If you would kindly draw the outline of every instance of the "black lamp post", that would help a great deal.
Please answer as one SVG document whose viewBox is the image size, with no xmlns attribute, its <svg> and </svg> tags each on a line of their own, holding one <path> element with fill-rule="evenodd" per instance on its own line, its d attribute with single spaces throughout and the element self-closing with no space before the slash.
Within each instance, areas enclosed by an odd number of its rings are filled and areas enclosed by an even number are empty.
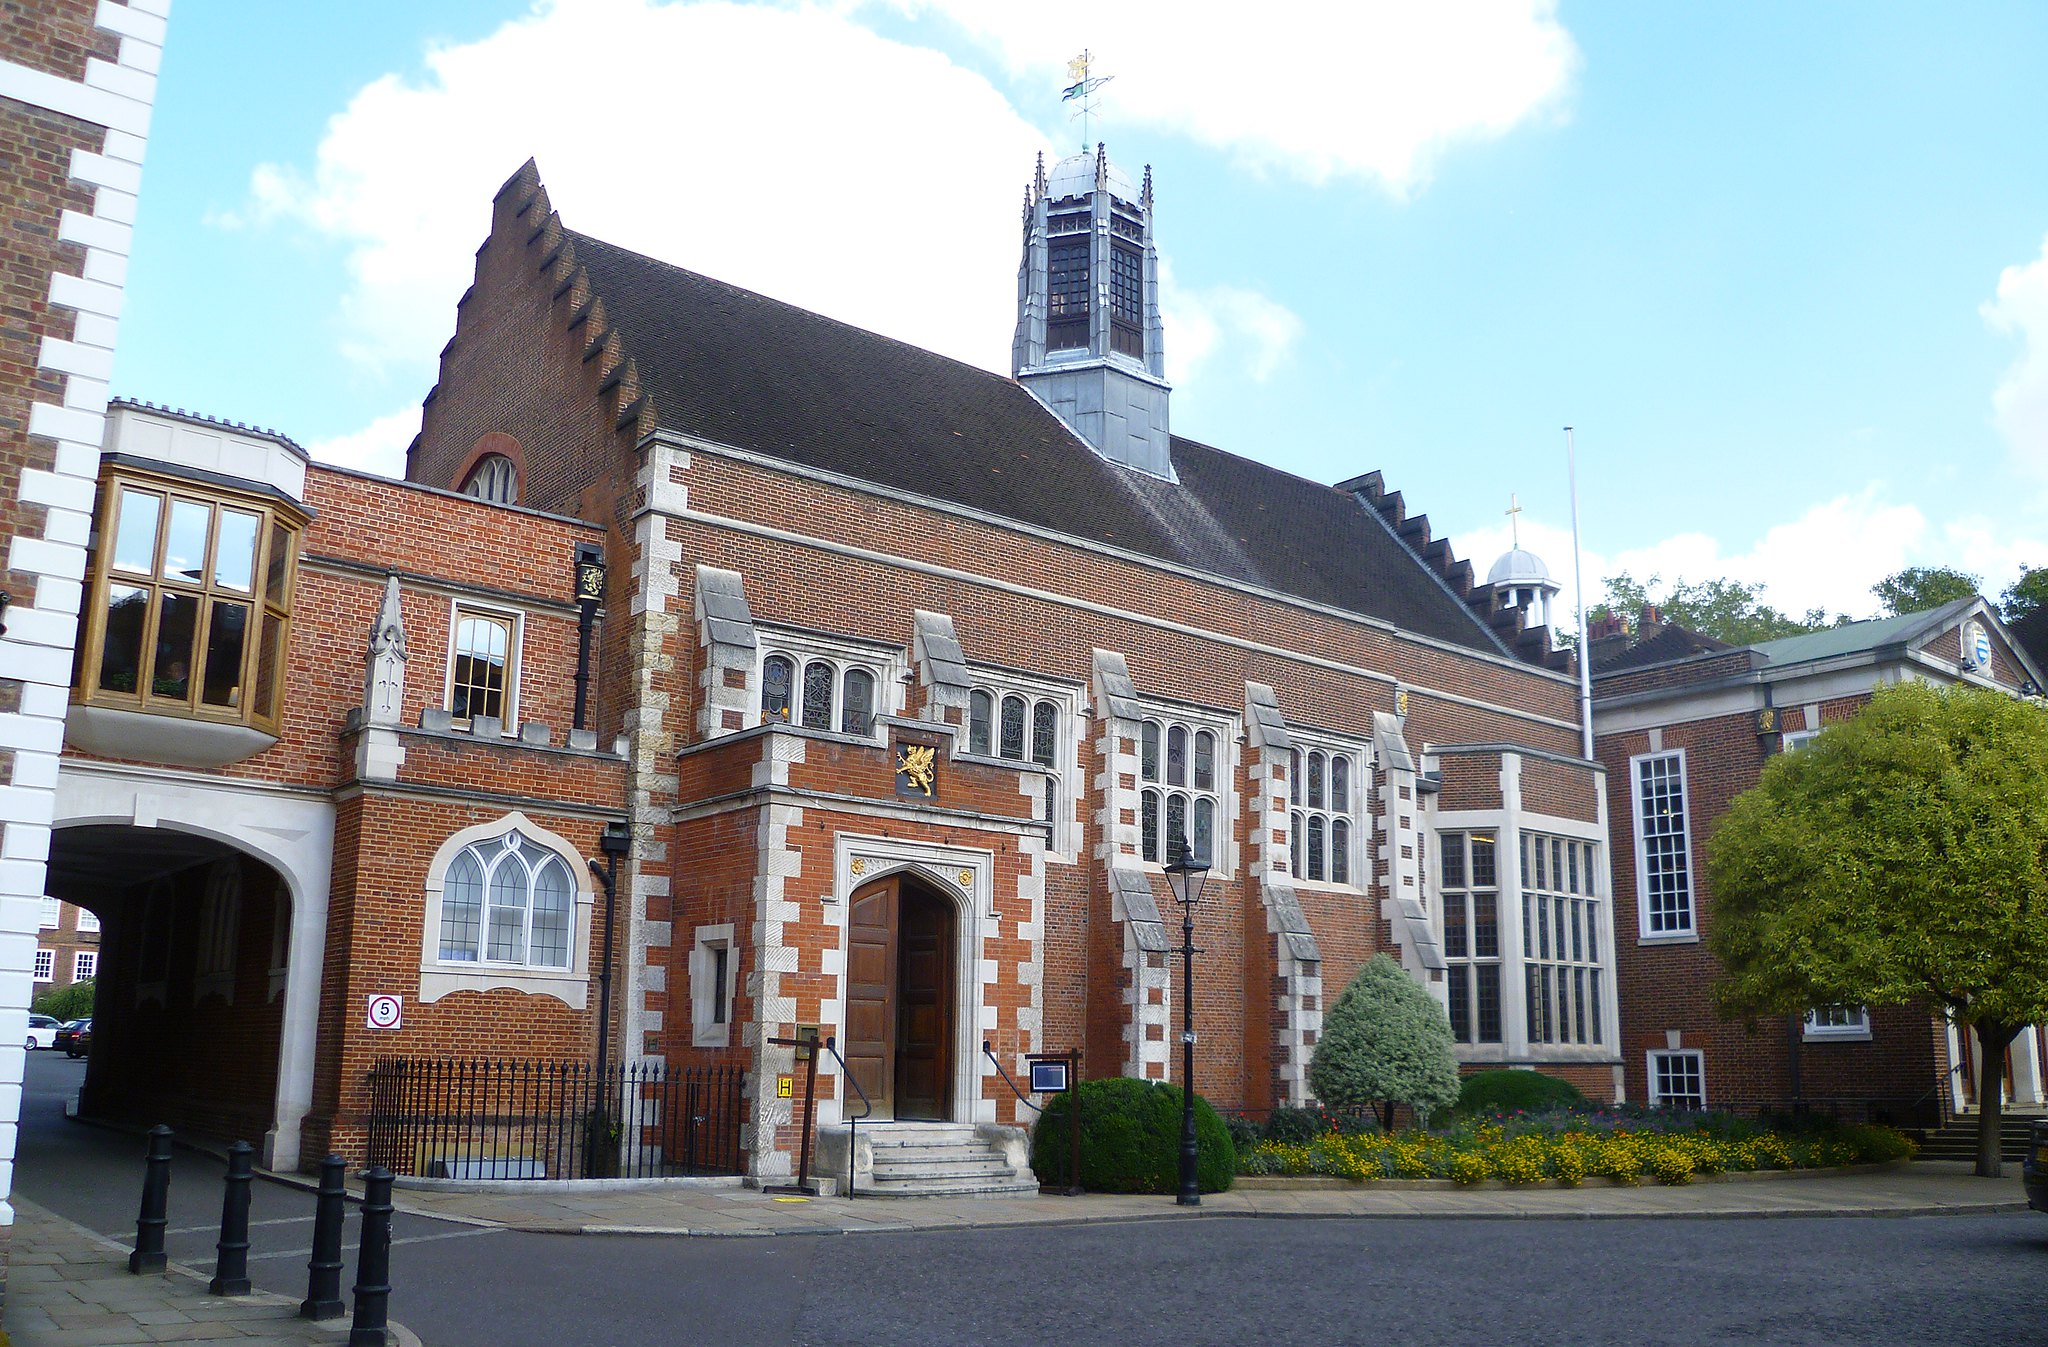
<svg viewBox="0 0 2048 1347">
<path fill-rule="evenodd" d="M 1183 1109 L 1176 1204 L 1197 1207 L 1201 1202 L 1198 1180 L 1198 1147 L 1195 1126 L 1194 1054 L 1196 1039 L 1193 1023 L 1193 961 L 1194 909 L 1199 902 L 1210 867 L 1206 860 L 1193 855 L 1184 833 L 1174 840 L 1174 858 L 1164 868 L 1182 910 L 1184 983 L 1182 1044 L 1183 1050 Z"/>
<path fill-rule="evenodd" d="M 629 853 L 631 844 L 630 830 L 625 823 L 614 821 L 606 825 L 600 837 L 600 847 L 606 857 L 603 864 L 593 858 L 587 860 L 590 870 L 604 888 L 606 898 L 603 953 L 599 976 L 600 1000 L 596 1063 L 599 1090 L 603 1092 L 608 1057 L 611 998 L 611 981 L 614 950 L 617 869 L 620 859 Z"/>
</svg>

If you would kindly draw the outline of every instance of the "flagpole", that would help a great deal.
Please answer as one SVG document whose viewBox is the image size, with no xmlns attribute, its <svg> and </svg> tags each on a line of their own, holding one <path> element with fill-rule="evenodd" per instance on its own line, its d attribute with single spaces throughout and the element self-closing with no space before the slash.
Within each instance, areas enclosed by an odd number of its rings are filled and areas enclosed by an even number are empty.
<svg viewBox="0 0 2048 1347">
<path fill-rule="evenodd" d="M 1590 670 L 1589 622 L 1583 595 L 1583 555 L 1581 547 L 1573 427 L 1566 425 L 1568 470 L 1573 542 L 1575 602 L 1578 615 L 1578 661 L 1582 756 L 1590 761 L 1594 755 L 1594 743 Z"/>
</svg>

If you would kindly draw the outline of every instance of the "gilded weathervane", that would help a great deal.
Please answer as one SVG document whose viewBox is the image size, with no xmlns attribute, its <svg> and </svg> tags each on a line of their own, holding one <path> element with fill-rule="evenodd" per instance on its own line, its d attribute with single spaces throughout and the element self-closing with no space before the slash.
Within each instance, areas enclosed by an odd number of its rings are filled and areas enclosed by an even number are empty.
<svg viewBox="0 0 2048 1347">
<path fill-rule="evenodd" d="M 905 744 L 899 746 L 896 768 L 909 788 L 929 798 L 934 795 L 936 750 L 934 746 Z"/>
</svg>

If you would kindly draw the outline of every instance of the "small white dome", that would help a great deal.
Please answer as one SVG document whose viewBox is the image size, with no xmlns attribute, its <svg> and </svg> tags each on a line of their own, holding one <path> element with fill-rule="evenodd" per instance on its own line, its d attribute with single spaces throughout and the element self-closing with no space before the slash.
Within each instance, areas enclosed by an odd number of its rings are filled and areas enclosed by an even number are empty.
<svg viewBox="0 0 2048 1347">
<path fill-rule="evenodd" d="M 1096 155 L 1092 150 L 1067 157 L 1049 170 L 1047 195 L 1053 202 L 1067 197 L 1082 196 L 1095 190 Z M 1107 168 L 1108 190 L 1116 197 L 1134 205 L 1140 202 L 1139 190 L 1130 177 L 1111 161 Z"/>
<path fill-rule="evenodd" d="M 1516 547 L 1499 557 L 1488 573 L 1487 582 L 1489 586 L 1534 586 L 1552 589 L 1558 588 L 1544 562 L 1532 552 Z"/>
</svg>

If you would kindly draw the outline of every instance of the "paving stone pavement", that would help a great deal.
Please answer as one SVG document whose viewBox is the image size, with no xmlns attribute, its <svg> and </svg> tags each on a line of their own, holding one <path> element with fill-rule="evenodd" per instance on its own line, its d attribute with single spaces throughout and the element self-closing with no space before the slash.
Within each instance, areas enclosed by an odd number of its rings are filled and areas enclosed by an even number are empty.
<svg viewBox="0 0 2048 1347">
<path fill-rule="evenodd" d="M 1921 1162 L 1849 1173 L 1754 1175 L 1676 1186 L 1545 1188 L 1458 1188 L 1442 1183 L 1277 1187 L 1247 1183 L 1228 1193 L 1207 1195 L 1199 1208 L 1178 1208 L 1169 1197 L 1101 1195 L 1075 1197 L 855 1199 L 828 1197 L 793 1200 L 735 1186 L 667 1186 L 579 1193 L 551 1186 L 461 1192 L 406 1190 L 394 1195 L 395 1206 L 418 1215 L 529 1232 L 739 1237 L 1232 1217 L 1618 1218 L 1643 1217 L 1896 1216 L 2017 1210 L 2026 1207 L 2017 1171 L 2002 1180 L 1977 1179 L 1966 1164 Z"/>
<path fill-rule="evenodd" d="M 317 1324 L 296 1317 L 297 1303 L 262 1291 L 238 1298 L 207 1295 L 208 1274 L 175 1263 L 163 1274 L 131 1275 L 127 1269 L 128 1248 L 16 1196 L 4 1325 L 14 1347 L 143 1347 L 148 1344 L 273 1343 L 338 1347 L 348 1341 L 348 1317 Z M 394 1347 L 420 1347 L 418 1337 L 395 1323 L 388 1341 Z"/>
</svg>

